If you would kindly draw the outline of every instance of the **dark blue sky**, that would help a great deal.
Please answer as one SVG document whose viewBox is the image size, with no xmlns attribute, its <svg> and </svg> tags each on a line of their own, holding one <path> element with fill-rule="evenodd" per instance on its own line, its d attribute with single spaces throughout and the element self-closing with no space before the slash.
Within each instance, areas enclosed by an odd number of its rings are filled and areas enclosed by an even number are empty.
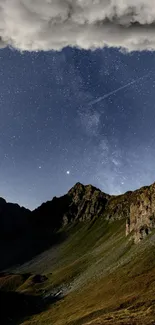
<svg viewBox="0 0 155 325">
<path fill-rule="evenodd" d="M 0 195 L 8 200 L 33 208 L 56 195 L 57 196 L 63 194 L 78 181 L 85 183 L 91 183 L 106 192 L 116 194 L 137 188 L 155 181 L 155 77 L 154 69 L 155 65 L 155 52 L 136 52 L 129 54 L 124 54 L 114 49 L 105 49 L 93 51 L 86 51 L 75 49 L 67 48 L 59 52 L 21 53 L 11 49 L 0 50 Z M 137 82 L 92 105 L 91 102 L 137 79 Z"/>
</svg>

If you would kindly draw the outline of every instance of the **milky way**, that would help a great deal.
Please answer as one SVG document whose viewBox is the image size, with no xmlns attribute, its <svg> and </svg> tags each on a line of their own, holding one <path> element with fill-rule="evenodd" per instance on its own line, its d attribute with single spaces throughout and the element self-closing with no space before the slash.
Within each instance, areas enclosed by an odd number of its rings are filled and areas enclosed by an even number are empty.
<svg viewBox="0 0 155 325">
<path fill-rule="evenodd" d="M 94 51 L 87 51 L 67 48 L 60 52 L 21 53 L 10 49 L 1 49 L 0 54 L 0 177 L 0 195 L 8 200 L 33 208 L 56 195 L 64 194 L 72 186 L 79 181 L 85 184 L 91 183 L 108 193 L 117 194 L 154 182 L 154 171 L 155 151 L 154 147 L 155 135 L 155 130 L 154 126 L 155 114 L 154 104 L 155 100 L 155 77 L 153 72 L 155 64 L 155 53 L 147 52 L 125 54 L 113 49 L 105 49 Z M 139 81 L 93 105 L 88 104 L 99 98 L 138 79 Z M 148 77 L 142 78 L 148 73 Z"/>
</svg>

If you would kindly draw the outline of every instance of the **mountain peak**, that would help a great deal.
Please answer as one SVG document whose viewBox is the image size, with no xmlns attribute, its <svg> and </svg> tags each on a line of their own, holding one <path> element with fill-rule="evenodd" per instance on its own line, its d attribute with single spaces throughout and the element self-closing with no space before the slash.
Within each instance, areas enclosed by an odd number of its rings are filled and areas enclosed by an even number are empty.
<svg viewBox="0 0 155 325">
<path fill-rule="evenodd" d="M 68 192 L 68 193 L 75 190 L 82 188 L 84 188 L 85 185 L 79 182 L 78 182 L 74 185 L 73 186 Z"/>
<path fill-rule="evenodd" d="M 7 203 L 5 199 L 1 197 L 0 198 L 0 206 Z"/>
<path fill-rule="evenodd" d="M 101 191 L 101 190 L 90 184 L 87 184 L 85 185 L 79 182 L 78 182 L 68 191 L 68 195 L 74 195 L 72 194 L 77 193 L 77 195 L 79 194 L 80 196 L 80 193 L 90 193 L 90 194 L 96 191 L 97 192 L 103 193 L 101 194 L 104 195 L 109 198 L 110 198 L 110 195 L 107 194 Z"/>
</svg>

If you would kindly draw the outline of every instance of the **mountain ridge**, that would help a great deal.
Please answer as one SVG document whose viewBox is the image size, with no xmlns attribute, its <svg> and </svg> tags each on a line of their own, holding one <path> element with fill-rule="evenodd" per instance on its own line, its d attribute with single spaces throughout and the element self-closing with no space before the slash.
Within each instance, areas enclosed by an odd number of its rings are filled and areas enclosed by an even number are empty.
<svg viewBox="0 0 155 325">
<path fill-rule="evenodd" d="M 11 268 L 4 269 L 0 276 L 0 292 L 6 308 L 7 305 L 7 313 L 2 314 L 2 323 L 6 325 L 10 324 L 37 325 L 49 324 L 62 325 L 86 325 L 90 324 L 129 325 L 153 325 L 155 320 L 155 301 L 154 297 L 155 283 L 155 247 L 154 212 L 155 184 L 140 189 L 136 191 L 117 196 L 111 196 L 90 185 L 85 185 L 78 183 L 63 196 L 44 203 L 30 214 L 28 218 L 29 222 L 24 234 L 20 237 L 11 239 L 4 255 L 1 254 L 1 260 L 6 256 L 12 257 Z M 19 310 L 19 299 L 21 299 L 21 314 Z M 136 246 L 134 243 L 142 242 Z"/>
<path fill-rule="evenodd" d="M 89 221 L 96 218 L 101 217 L 107 220 L 112 221 L 116 219 L 126 219 L 126 235 L 133 234 L 135 243 L 139 242 L 142 239 L 155 227 L 155 183 L 147 186 L 144 186 L 134 191 L 127 191 L 126 193 L 119 195 L 110 195 L 101 191 L 101 190 L 89 184 L 87 185 L 77 182 L 65 195 L 58 197 L 53 197 L 53 199 L 43 203 L 38 207 L 30 212 L 30 210 L 20 206 L 16 203 L 11 203 L 0 197 L 0 228 L 1 236 L 6 236 L 7 233 L 20 232 L 30 226 L 39 228 L 39 224 L 43 228 L 50 225 L 54 230 L 57 230 L 71 222 L 71 223 L 79 221 Z"/>
<path fill-rule="evenodd" d="M 110 195 L 103 192 L 99 189 L 91 185 L 84 185 L 78 182 L 64 195 L 59 197 L 55 197 L 50 201 L 44 203 L 36 209 L 32 211 L 19 206 L 18 204 L 8 203 L 2 198 L 0 198 L 0 236 L 1 240 L 0 251 L 2 258 L 0 262 L 0 269 L 7 267 L 15 261 L 15 263 L 22 263 L 52 245 L 57 241 L 62 240 L 65 235 L 65 230 L 61 231 L 62 239 L 60 235 L 60 230 L 64 228 L 68 225 L 75 225 L 80 222 L 86 223 L 93 222 L 99 218 L 111 223 L 115 220 L 125 220 L 126 226 L 124 230 L 124 234 L 131 237 L 135 243 L 139 243 L 143 239 L 150 234 L 155 227 L 155 183 L 149 186 L 145 186 L 135 191 L 129 191 L 121 195 Z M 10 246 L 12 253 L 10 258 L 9 252 Z"/>
<path fill-rule="evenodd" d="M 61 219 L 61 226 L 66 225 L 70 222 L 81 221 L 89 221 L 96 218 L 101 217 L 107 220 L 111 221 L 119 219 L 126 219 L 126 228 L 125 230 L 126 236 L 132 233 L 135 243 L 137 243 L 147 236 L 155 226 L 155 183 L 148 186 L 144 186 L 134 191 L 127 191 L 126 193 L 119 195 L 110 195 L 103 192 L 99 189 L 91 185 L 84 185 L 78 182 L 68 191 L 68 193 L 61 197 L 57 198 L 56 197 L 51 201 L 44 203 L 39 207 L 32 212 L 32 214 L 41 209 L 42 210 L 41 214 L 44 213 L 43 209 L 46 205 L 50 205 L 51 209 L 50 213 L 53 213 L 52 204 L 57 201 L 57 206 L 62 205 L 62 200 L 66 200 L 66 204 L 65 209 L 61 211 L 62 215 L 60 219 Z"/>
</svg>

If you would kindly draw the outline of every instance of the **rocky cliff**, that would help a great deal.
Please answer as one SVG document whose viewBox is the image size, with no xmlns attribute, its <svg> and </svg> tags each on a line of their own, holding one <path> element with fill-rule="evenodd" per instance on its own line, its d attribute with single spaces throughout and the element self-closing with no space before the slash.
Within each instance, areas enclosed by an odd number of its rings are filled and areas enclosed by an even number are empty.
<svg viewBox="0 0 155 325">
<path fill-rule="evenodd" d="M 136 243 L 147 236 L 155 226 L 155 184 L 141 188 L 141 189 L 131 192 L 131 191 L 119 196 L 111 196 L 102 192 L 93 186 L 89 185 L 84 186 L 83 184 L 77 183 L 64 197 L 56 198 L 44 204 L 33 212 L 37 221 L 40 220 L 42 225 L 43 219 L 46 225 L 50 225 L 53 229 L 57 229 L 70 223 L 91 221 L 93 219 L 100 218 L 104 218 L 110 222 L 119 219 L 126 219 L 126 236 L 132 233 L 134 240 Z"/>
<path fill-rule="evenodd" d="M 85 186 L 79 183 L 78 183 L 68 192 L 67 196 L 68 195 L 70 199 L 70 205 L 69 205 L 67 213 L 63 216 L 63 220 L 64 224 L 66 224 L 70 222 L 81 221 L 89 221 L 95 218 L 102 216 L 105 210 L 106 205 L 110 197 L 109 195 L 102 192 L 98 189 L 93 186 L 89 185 Z"/>
<path fill-rule="evenodd" d="M 132 192 L 128 192 L 122 195 L 118 196 L 111 196 L 107 203 L 106 208 L 104 212 L 105 217 L 109 220 L 122 219 L 126 219 L 126 235 L 127 237 L 130 233 L 134 239 L 134 242 L 137 243 L 146 237 L 155 227 L 155 183 L 150 186 L 143 187 L 138 190 Z"/>
<path fill-rule="evenodd" d="M 136 243 L 140 241 L 148 235 L 155 226 L 155 183 L 150 186 L 144 187 L 132 193 L 130 199 L 130 205 L 129 214 L 126 221 L 126 235 L 127 235 L 132 232 Z"/>
</svg>

